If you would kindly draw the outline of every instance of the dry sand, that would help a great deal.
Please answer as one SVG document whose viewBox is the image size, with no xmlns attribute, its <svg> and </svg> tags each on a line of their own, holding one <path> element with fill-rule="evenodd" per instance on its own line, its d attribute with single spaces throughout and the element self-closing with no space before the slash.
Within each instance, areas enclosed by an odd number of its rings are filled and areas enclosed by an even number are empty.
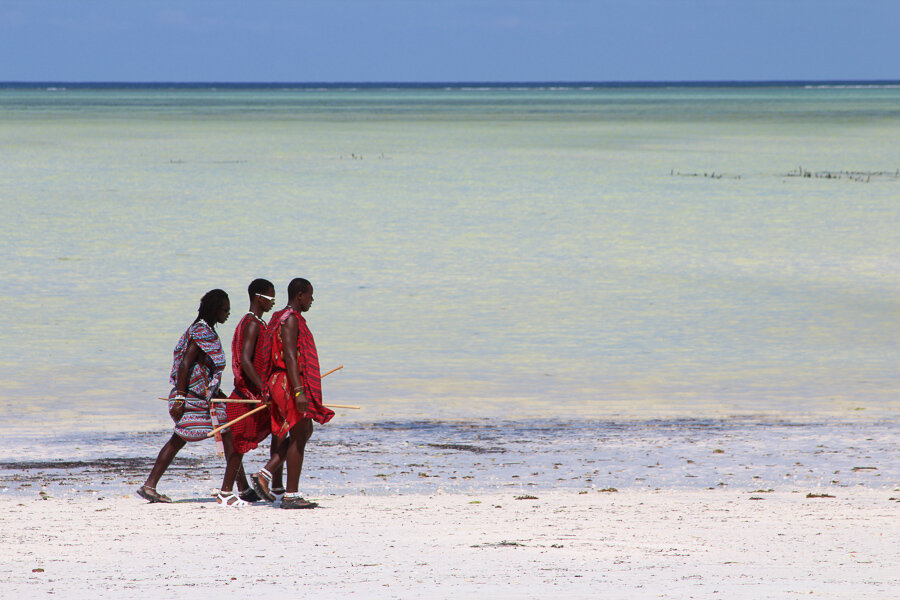
<svg viewBox="0 0 900 600">
<path fill-rule="evenodd" d="M 333 598 L 781 598 L 899 598 L 900 590 L 900 492 L 862 487 L 830 491 L 834 497 L 807 497 L 807 491 L 756 492 L 728 490 L 537 491 L 534 499 L 517 499 L 517 492 L 321 496 L 321 509 L 291 512 L 260 505 L 237 510 L 220 509 L 211 499 L 189 499 L 169 505 L 148 505 L 134 496 L 0 499 L 0 598 L 238 598 L 271 597 Z"/>
</svg>

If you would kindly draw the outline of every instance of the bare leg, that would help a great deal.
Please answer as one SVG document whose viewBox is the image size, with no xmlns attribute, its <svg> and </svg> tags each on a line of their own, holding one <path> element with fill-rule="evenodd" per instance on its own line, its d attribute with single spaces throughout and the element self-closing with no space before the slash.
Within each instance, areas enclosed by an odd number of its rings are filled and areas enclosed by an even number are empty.
<svg viewBox="0 0 900 600">
<path fill-rule="evenodd" d="M 277 438 L 273 437 L 271 450 L 270 451 L 270 459 L 265 466 L 266 470 L 273 474 L 273 481 L 275 471 L 281 471 L 286 458 L 288 446 L 290 442 L 290 438 L 286 436 L 282 438 Z"/>
<path fill-rule="evenodd" d="M 241 494 L 250 488 L 242 463 L 243 455 L 239 455 L 241 460 L 237 460 L 238 465 L 233 480 Z M 235 453 L 233 439 L 233 434 L 229 429 L 228 433 L 231 443 L 226 442 L 223 434 L 223 442 L 226 458 L 226 477 L 228 477 L 229 469 Z M 222 483 L 228 483 L 224 479 Z"/>
<path fill-rule="evenodd" d="M 241 460 L 241 463 L 237 470 L 237 473 L 235 478 L 235 482 L 240 493 L 243 493 L 248 490 L 250 486 L 248 481 Z"/>
<path fill-rule="evenodd" d="M 144 485 L 154 490 L 158 482 L 161 477 L 170 465 L 176 455 L 184 446 L 186 442 L 175 433 L 162 448 L 159 453 L 155 463 Z"/>
<path fill-rule="evenodd" d="M 312 420 L 307 418 L 301 420 L 290 429 L 289 440 L 286 459 L 287 465 L 287 481 L 286 492 L 290 494 L 298 492 L 299 478 L 301 473 L 306 444 L 312 434 L 313 429 Z"/>
<path fill-rule="evenodd" d="M 283 494 L 283 488 L 278 494 L 272 493 L 272 472 L 276 471 L 280 472 L 286 456 L 288 445 L 290 441 L 290 437 L 278 438 L 273 437 L 272 446 L 270 452 L 270 459 L 266 465 L 257 473 L 252 476 L 254 490 L 264 499 L 271 501 L 277 501 L 279 497 Z"/>
<path fill-rule="evenodd" d="M 221 490 L 226 493 L 231 493 L 233 489 L 235 478 L 240 468 L 242 471 L 242 463 L 243 455 L 234 450 L 233 436 L 230 430 L 223 433 L 222 437 L 225 453 L 227 458 L 226 463 L 226 467 Z M 244 484 L 246 490 L 247 484 L 245 479 Z"/>
<path fill-rule="evenodd" d="M 287 437 L 277 437 L 273 434 L 271 439 L 270 454 L 270 459 L 277 457 L 279 461 L 277 466 L 269 469 L 272 474 L 272 478 L 270 488 L 276 490 L 284 490 L 283 475 L 283 462 L 285 458 L 287 447 L 286 448 Z"/>
</svg>

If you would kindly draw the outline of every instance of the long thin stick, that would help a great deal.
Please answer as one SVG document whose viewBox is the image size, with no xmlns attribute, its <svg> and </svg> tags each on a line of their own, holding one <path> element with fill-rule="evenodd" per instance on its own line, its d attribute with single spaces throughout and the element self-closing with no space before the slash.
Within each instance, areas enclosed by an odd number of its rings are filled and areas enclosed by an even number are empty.
<svg viewBox="0 0 900 600">
<path fill-rule="evenodd" d="M 252 410 L 237 418 L 214 429 L 206 435 L 207 438 L 211 437 L 220 431 L 226 428 L 269 406 L 267 403 Z M 324 405 L 328 408 L 349 409 L 361 409 L 357 406 L 337 405 Z"/>
<path fill-rule="evenodd" d="M 240 403 L 257 405 L 263 403 L 261 400 L 251 399 L 233 399 L 228 398 L 224 399 L 214 399 L 210 402 L 223 403 Z M 328 408 L 351 409 L 362 409 L 358 406 L 328 404 L 323 406 Z M 172 400 L 169 398 L 164 398 L 160 397 L 159 400 Z"/>
<path fill-rule="evenodd" d="M 244 414 L 230 422 L 224 424 L 214 429 L 206 435 L 207 438 L 211 437 L 220 431 L 227 428 L 261 410 L 268 408 L 269 404 L 263 404 L 263 405 L 253 409 Z"/>
<path fill-rule="evenodd" d="M 219 432 L 248 417 L 255 413 L 260 411 L 269 406 L 268 404 L 263 404 L 249 411 L 241 416 L 210 431 L 206 436 L 208 438 L 213 436 Z M 224 401 L 250 403 L 261 403 L 255 400 L 221 399 L 211 400 L 211 402 L 220 402 Z M 320 377 L 324 377 L 334 372 L 343 368 L 343 364 L 325 373 Z M 359 407 L 335 405 L 334 408 L 358 409 Z M 170 400 L 170 398 L 159 398 L 161 399 Z"/>
<path fill-rule="evenodd" d="M 211 437 L 220 431 L 231 426 L 232 425 L 269 406 L 268 404 L 264 404 L 251 410 L 237 418 L 214 429 L 206 435 L 207 438 Z M 359 409 L 359 407 L 351 406 L 334 405 L 328 407 L 350 409 Z M 324 377 L 334 372 L 343 368 L 343 364 L 325 373 L 320 377 Z M 224 401 L 219 399 L 218 399 L 212 401 Z"/>
<path fill-rule="evenodd" d="M 343 365 L 341 365 L 321 375 L 322 378 L 343 368 Z"/>
<path fill-rule="evenodd" d="M 242 399 L 220 398 L 215 398 L 210 400 L 211 402 L 232 403 L 258 404 L 262 401 L 255 399 Z M 170 401 L 175 398 L 158 397 L 159 400 L 163 400 Z M 189 398 L 185 398 L 188 400 L 203 400 L 205 399 Z"/>
<path fill-rule="evenodd" d="M 262 400 L 254 399 L 240 399 L 224 398 L 222 399 L 216 399 L 211 401 L 229 403 L 236 403 L 259 404 Z M 343 368 L 343 364 L 321 375 L 322 378 Z M 159 400 L 169 401 L 173 398 L 163 397 L 158 397 Z M 341 408 L 360 408 L 358 407 L 352 407 L 335 405 L 334 407 Z"/>
</svg>

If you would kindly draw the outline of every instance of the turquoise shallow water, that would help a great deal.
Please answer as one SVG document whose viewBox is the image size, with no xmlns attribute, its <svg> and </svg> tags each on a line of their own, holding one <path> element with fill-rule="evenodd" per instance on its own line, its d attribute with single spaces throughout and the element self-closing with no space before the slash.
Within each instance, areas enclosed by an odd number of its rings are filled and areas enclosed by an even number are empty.
<svg viewBox="0 0 900 600">
<path fill-rule="evenodd" d="M 802 419 L 823 415 L 853 418 L 897 417 L 900 256 L 900 89 L 893 87 L 448 88 L 268 89 L 59 89 L 48 89 L 0 88 L 0 298 L 3 314 L 0 403 L 16 431 L 141 430 L 167 427 L 164 406 L 153 398 L 166 393 L 171 351 L 206 289 L 222 287 L 232 295 L 232 319 L 219 328 L 226 345 L 246 302 L 245 285 L 260 275 L 276 282 L 280 304 L 291 276 L 305 276 L 314 282 L 316 302 L 308 316 L 325 370 L 343 363 L 346 368 L 325 381 L 331 402 L 363 405 L 363 411 L 339 415 L 348 422 L 408 419 L 648 418 L 763 415 Z M 836 178 L 791 176 L 802 169 Z M 841 172 L 865 172 L 861 182 Z"/>
</svg>

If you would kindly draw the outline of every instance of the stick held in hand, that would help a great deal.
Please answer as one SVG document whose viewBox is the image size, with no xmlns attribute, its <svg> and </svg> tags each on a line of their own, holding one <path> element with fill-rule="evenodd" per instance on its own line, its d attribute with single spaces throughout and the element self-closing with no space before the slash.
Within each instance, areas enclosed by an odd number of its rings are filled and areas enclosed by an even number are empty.
<svg viewBox="0 0 900 600">
<path fill-rule="evenodd" d="M 211 437 L 220 431 L 226 428 L 269 406 L 267 403 L 253 409 L 235 419 L 212 430 L 206 437 Z M 261 401 L 255 400 L 231 399 L 217 399 L 216 402 L 231 402 L 258 403 Z M 331 408 L 350 409 L 358 409 L 361 407 L 340 405 L 326 405 Z M 320 376 L 324 377 L 343 368 L 343 364 Z"/>
<path fill-rule="evenodd" d="M 260 406 L 251 410 L 237 418 L 214 429 L 207 434 L 206 437 L 211 437 L 220 431 L 227 428 L 236 423 L 268 407 L 268 404 L 264 404 Z"/>
</svg>

